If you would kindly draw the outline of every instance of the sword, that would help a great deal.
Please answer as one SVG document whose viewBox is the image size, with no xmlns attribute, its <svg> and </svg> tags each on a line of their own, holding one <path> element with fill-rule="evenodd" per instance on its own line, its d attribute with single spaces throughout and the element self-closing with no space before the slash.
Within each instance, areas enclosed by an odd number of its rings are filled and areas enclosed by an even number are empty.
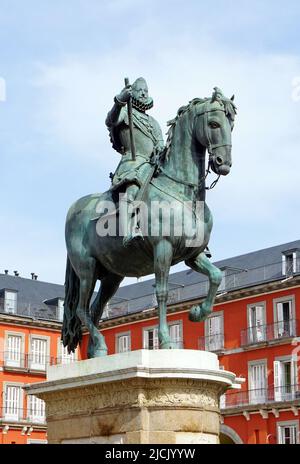
<svg viewBox="0 0 300 464">
<path fill-rule="evenodd" d="M 134 139 L 133 134 L 133 127 L 132 108 L 132 99 L 130 98 L 127 104 L 128 110 L 129 129 L 130 131 L 130 139 L 131 147 L 132 161 L 135 161 L 136 159 L 136 155 Z M 126 87 L 130 85 L 129 83 L 129 79 L 127 78 L 125 78 L 125 85 Z"/>
</svg>

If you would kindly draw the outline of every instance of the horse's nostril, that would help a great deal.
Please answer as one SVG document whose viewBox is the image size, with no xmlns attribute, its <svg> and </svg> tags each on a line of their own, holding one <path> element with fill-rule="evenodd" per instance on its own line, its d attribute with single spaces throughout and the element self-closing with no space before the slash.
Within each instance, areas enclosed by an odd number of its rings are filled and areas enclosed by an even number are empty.
<svg viewBox="0 0 300 464">
<path fill-rule="evenodd" d="M 222 165 L 223 164 L 223 160 L 222 157 L 218 156 L 216 159 L 216 162 L 218 165 Z"/>
</svg>

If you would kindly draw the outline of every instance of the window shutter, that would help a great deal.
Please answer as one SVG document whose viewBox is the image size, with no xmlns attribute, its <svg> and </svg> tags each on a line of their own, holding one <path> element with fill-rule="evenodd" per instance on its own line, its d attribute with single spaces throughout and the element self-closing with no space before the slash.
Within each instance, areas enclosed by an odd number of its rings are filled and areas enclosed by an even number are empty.
<svg viewBox="0 0 300 464">
<path fill-rule="evenodd" d="M 281 362 L 279 361 L 274 361 L 274 396 L 276 401 L 280 401 L 282 396 L 281 393 L 282 382 L 281 373 L 282 375 Z"/>
<path fill-rule="evenodd" d="M 282 255 L 282 275 L 286 275 L 286 256 L 284 255 Z"/>
<path fill-rule="evenodd" d="M 7 342 L 6 352 L 5 357 L 5 361 L 6 365 L 16 367 L 21 367 L 21 357 L 22 337 L 20 336 L 12 335 L 8 335 Z"/>
<path fill-rule="evenodd" d="M 180 324 L 174 324 L 170 326 L 170 335 L 171 341 L 177 344 L 178 346 L 178 348 L 181 341 L 180 330 Z"/>
<path fill-rule="evenodd" d="M 143 333 L 143 339 L 144 337 L 143 343 L 144 349 L 149 349 L 149 332 L 148 330 L 144 330 Z"/>
<path fill-rule="evenodd" d="M 45 370 L 46 368 L 46 356 L 47 344 L 47 340 L 36 338 L 32 338 L 31 349 L 31 368 L 34 369 L 41 370 Z"/>
<path fill-rule="evenodd" d="M 293 254 L 293 273 L 296 273 L 297 271 L 297 254 L 295 251 Z"/>
<path fill-rule="evenodd" d="M 153 331 L 153 349 L 159 349 L 159 345 L 158 332 L 158 328 L 155 328 Z"/>
<path fill-rule="evenodd" d="M 256 306 L 255 309 L 256 323 L 256 327 L 257 341 L 261 341 L 264 340 L 265 336 L 264 338 L 264 307 L 262 306 Z"/>
<path fill-rule="evenodd" d="M 277 309 L 277 330 L 275 330 L 276 334 L 275 333 L 276 337 L 280 337 L 283 335 L 284 331 L 284 327 L 283 310 L 283 303 L 277 303 L 276 307 Z"/>
</svg>

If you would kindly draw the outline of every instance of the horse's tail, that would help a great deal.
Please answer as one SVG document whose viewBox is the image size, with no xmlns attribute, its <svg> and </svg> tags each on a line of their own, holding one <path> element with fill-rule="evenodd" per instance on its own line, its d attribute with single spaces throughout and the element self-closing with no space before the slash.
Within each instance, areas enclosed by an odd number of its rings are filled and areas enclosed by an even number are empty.
<svg viewBox="0 0 300 464">
<path fill-rule="evenodd" d="M 70 261 L 69 257 L 67 257 L 65 284 L 64 316 L 63 321 L 62 333 L 62 337 L 63 345 L 68 347 L 68 352 L 74 352 L 78 344 L 82 338 L 82 333 L 81 322 L 76 313 L 77 308 L 79 300 L 80 279 L 75 272 Z"/>
</svg>

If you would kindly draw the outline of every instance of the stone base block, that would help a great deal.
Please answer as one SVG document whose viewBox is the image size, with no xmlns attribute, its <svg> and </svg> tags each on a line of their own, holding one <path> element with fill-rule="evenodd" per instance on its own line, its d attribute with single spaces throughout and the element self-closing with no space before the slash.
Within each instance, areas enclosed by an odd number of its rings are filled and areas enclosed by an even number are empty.
<svg viewBox="0 0 300 464">
<path fill-rule="evenodd" d="M 78 362 L 67 366 L 53 366 L 49 368 L 46 382 L 25 387 L 28 393 L 33 394 L 46 401 L 46 408 L 49 443 L 156 444 L 180 444 L 219 443 L 220 412 L 219 407 L 219 398 L 236 380 L 235 374 L 219 369 L 217 355 L 210 353 L 191 350 L 163 350 L 155 351 L 141 350 Z"/>
</svg>

